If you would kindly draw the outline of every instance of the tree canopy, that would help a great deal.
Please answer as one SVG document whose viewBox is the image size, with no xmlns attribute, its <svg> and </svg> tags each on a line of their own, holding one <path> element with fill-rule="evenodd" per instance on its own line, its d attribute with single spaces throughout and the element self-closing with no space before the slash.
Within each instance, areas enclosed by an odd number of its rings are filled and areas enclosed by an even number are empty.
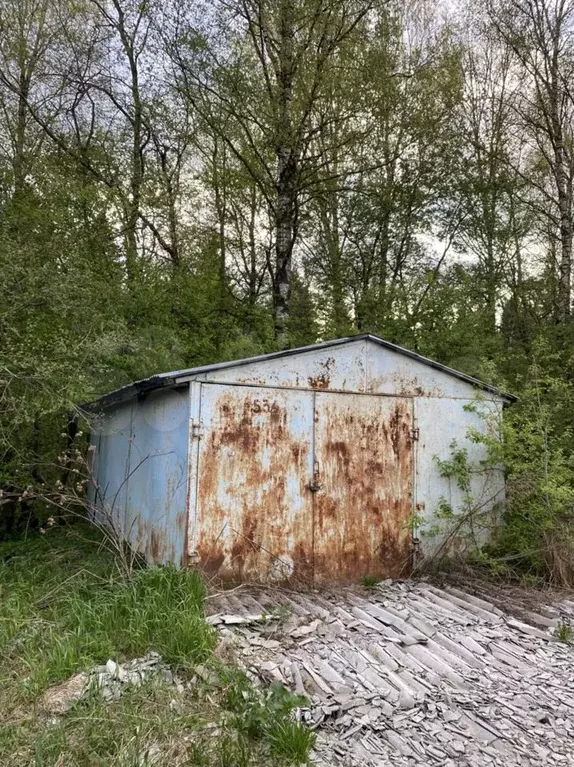
<svg viewBox="0 0 574 767">
<path fill-rule="evenodd" d="M 367 330 L 514 391 L 521 397 L 509 421 L 509 477 L 516 481 L 508 512 L 512 517 L 521 502 L 547 510 L 553 524 L 570 525 L 574 492 L 572 267 L 574 156 L 574 1 L 565 0 L 481 0 L 452 6 L 421 0 L 0 0 L 0 459 L 1 515 L 9 526 L 29 511 L 20 501 L 25 487 L 53 482 L 53 462 L 65 447 L 65 414 L 80 402 L 154 372 L 249 355 Z M 523 485 L 533 463 L 538 484 Z M 540 443 L 548 460 L 540 465 Z"/>
</svg>

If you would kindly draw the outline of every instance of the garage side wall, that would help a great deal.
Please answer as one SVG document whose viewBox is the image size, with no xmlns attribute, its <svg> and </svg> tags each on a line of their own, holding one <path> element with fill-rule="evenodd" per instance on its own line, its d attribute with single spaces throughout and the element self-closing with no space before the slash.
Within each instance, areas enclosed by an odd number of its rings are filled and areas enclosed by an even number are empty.
<svg viewBox="0 0 574 767">
<path fill-rule="evenodd" d="M 431 397 L 417 397 L 415 401 L 416 422 L 419 429 L 419 439 L 416 445 L 415 516 L 423 523 L 414 529 L 415 538 L 419 540 L 420 553 L 428 558 L 444 545 L 450 553 L 463 552 L 486 542 L 489 533 L 497 523 L 506 493 L 503 467 L 488 466 L 486 445 L 469 440 L 469 429 L 487 433 L 491 421 L 501 417 L 502 402 L 495 400 L 481 400 L 478 410 L 488 412 L 487 420 L 476 412 L 469 411 L 465 406 L 477 406 L 477 398 L 459 399 Z M 465 494 L 455 479 L 443 477 L 437 461 L 450 461 L 454 450 L 467 450 L 467 463 L 472 471 L 470 483 L 471 508 L 475 509 L 470 520 L 455 531 L 456 519 L 440 519 L 439 508 L 446 503 L 457 517 L 470 507 L 465 502 Z"/>
<path fill-rule="evenodd" d="M 95 451 L 93 467 L 97 485 L 97 493 L 91 489 L 102 518 L 111 516 L 117 528 L 138 552 L 142 553 L 150 563 L 184 564 L 187 520 L 186 507 L 189 425 L 188 387 L 178 389 L 152 392 L 144 399 L 106 411 L 93 431 L 92 441 Z"/>
<path fill-rule="evenodd" d="M 188 470 L 189 408 L 188 387 L 181 389 L 151 392 L 141 403 L 135 403 L 132 419 L 130 462 L 125 519 L 126 535 L 136 550 L 144 554 L 148 562 L 158 564 L 172 563 L 178 565 L 185 564 L 187 518 L 186 505 Z"/>
<path fill-rule="evenodd" d="M 102 521 L 112 514 L 115 523 L 123 530 L 123 521 L 126 503 L 126 477 L 129 472 L 129 456 L 132 410 L 132 403 L 112 407 L 94 419 L 91 431 L 90 443 L 92 452 L 91 473 L 93 480 L 88 489 L 88 499 L 99 511 L 99 518 Z"/>
</svg>

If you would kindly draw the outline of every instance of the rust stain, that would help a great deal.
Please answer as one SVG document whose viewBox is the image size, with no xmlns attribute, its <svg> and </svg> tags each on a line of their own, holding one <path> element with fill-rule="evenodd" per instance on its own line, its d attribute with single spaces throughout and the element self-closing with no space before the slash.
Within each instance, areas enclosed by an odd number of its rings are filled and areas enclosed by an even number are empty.
<svg viewBox="0 0 574 767">
<path fill-rule="evenodd" d="M 159 563 L 161 560 L 161 533 L 156 529 L 151 530 L 150 542 L 151 558 L 153 563 Z"/>
<path fill-rule="evenodd" d="M 398 373 L 374 376 L 368 386 L 368 391 L 374 393 L 381 393 L 386 392 L 393 396 L 404 397 L 416 396 L 423 397 L 440 397 L 445 396 L 445 390 L 438 384 L 429 385 L 425 387 L 423 382 L 415 376 L 410 376 L 404 373 L 398 372 Z"/>
<path fill-rule="evenodd" d="M 187 520 L 187 516 L 186 512 L 179 512 L 176 516 L 175 525 L 177 529 L 181 534 L 185 533 L 185 529 Z"/>
<path fill-rule="evenodd" d="M 305 487 L 308 481 L 309 439 L 302 440 L 294 435 L 294 421 L 301 395 L 277 391 L 260 393 L 245 390 L 221 394 L 210 406 L 214 409 L 213 425 L 201 447 L 198 492 L 198 505 L 200 516 L 198 549 L 200 568 L 210 575 L 226 581 L 285 581 L 304 576 L 309 577 L 309 564 L 312 560 L 312 530 L 311 495 Z M 308 508 L 293 509 L 295 502 Z"/>
<path fill-rule="evenodd" d="M 315 579 L 319 582 L 356 581 L 366 575 L 398 577 L 408 572 L 411 557 L 408 524 L 412 508 L 412 453 L 410 437 L 412 407 L 409 400 L 359 396 L 339 396 L 326 394 L 317 396 L 318 415 L 315 442 L 321 473 L 322 490 L 315 495 Z"/>
<path fill-rule="evenodd" d="M 309 388 L 317 390 L 325 390 L 329 389 L 331 382 L 331 373 L 337 363 L 334 357 L 328 357 L 318 365 L 324 371 L 314 376 L 309 376 L 307 380 L 308 382 Z"/>
<path fill-rule="evenodd" d="M 309 377 L 308 380 L 309 387 L 313 389 L 322 390 L 328 389 L 330 384 L 330 377 L 325 373 L 323 374 Z"/>
<path fill-rule="evenodd" d="M 219 394 L 209 406 L 213 410 L 212 423 L 200 448 L 198 503 L 200 517 L 198 549 L 200 567 L 211 577 L 233 582 L 247 581 L 309 582 L 313 575 L 317 582 L 356 581 L 365 575 L 399 577 L 409 572 L 411 552 L 409 522 L 412 511 L 412 402 L 408 399 L 318 392 L 314 414 L 310 404 L 312 394 L 245 391 Z M 315 423 L 315 456 L 318 468 L 316 493 L 310 491 L 311 432 L 313 419 Z M 301 421 L 303 396 L 307 396 L 307 415 Z"/>
</svg>

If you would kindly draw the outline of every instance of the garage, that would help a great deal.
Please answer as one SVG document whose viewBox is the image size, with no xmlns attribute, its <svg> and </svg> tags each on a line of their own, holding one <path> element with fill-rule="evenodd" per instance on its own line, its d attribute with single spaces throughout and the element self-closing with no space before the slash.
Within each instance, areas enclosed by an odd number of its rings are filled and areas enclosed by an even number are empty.
<svg viewBox="0 0 574 767">
<path fill-rule="evenodd" d="M 460 490 L 440 474 L 437 460 L 448 458 L 453 442 L 468 446 L 469 456 L 477 465 L 484 464 L 483 445 L 468 440 L 468 430 L 488 428 L 470 404 L 480 399 L 499 413 L 513 398 L 472 378 L 370 335 L 342 339 L 254 358 L 160 374 L 107 395 L 88 407 L 96 415 L 91 440 L 93 479 L 91 494 L 93 506 L 114 519 L 125 536 L 150 561 L 200 568 L 208 577 L 234 582 L 319 583 L 353 582 L 368 577 L 407 577 L 417 556 L 433 553 L 441 538 L 429 535 L 438 504 L 446 498 L 453 508 L 461 502 Z M 496 513 L 504 499 L 503 467 L 484 467 L 471 480 L 486 512 Z"/>
</svg>

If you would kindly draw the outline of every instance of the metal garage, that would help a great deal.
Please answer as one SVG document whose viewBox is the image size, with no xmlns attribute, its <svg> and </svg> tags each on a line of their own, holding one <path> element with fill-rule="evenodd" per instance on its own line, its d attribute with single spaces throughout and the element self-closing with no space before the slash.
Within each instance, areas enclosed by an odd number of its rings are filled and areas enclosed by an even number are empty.
<svg viewBox="0 0 574 767">
<path fill-rule="evenodd" d="M 478 393 L 497 412 L 513 398 L 474 379 L 371 335 L 336 340 L 298 349 L 158 375 L 106 395 L 89 407 L 99 413 L 92 432 L 93 476 L 92 497 L 98 507 L 114 518 L 134 547 L 151 561 L 198 567 L 210 576 L 236 581 L 346 582 L 369 576 L 406 576 L 410 571 L 416 539 L 428 551 L 438 543 L 423 536 L 442 497 L 456 509 L 461 491 L 439 473 L 436 458 L 448 458 L 453 440 L 468 447 L 469 458 L 479 466 L 484 446 L 466 440 L 468 428 L 486 429 L 484 422 L 464 405 L 474 401 Z M 504 498 L 504 479 L 501 466 L 473 475 L 473 490 L 487 512 L 496 508 Z"/>
</svg>

